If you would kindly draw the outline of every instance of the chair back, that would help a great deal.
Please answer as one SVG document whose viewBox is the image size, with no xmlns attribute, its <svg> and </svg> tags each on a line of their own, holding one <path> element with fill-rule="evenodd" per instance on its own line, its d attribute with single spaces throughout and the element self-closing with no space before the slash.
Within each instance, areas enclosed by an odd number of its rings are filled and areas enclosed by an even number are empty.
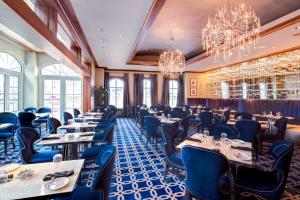
<svg viewBox="0 0 300 200">
<path fill-rule="evenodd" d="M 163 145 L 165 154 L 167 157 L 171 154 L 175 152 L 176 152 L 175 144 L 175 140 L 177 136 L 178 136 L 176 127 L 172 125 L 168 124 L 162 126 L 162 133 Z"/>
<path fill-rule="evenodd" d="M 148 110 L 144 109 L 140 109 L 139 112 L 139 116 L 140 122 L 142 127 L 144 127 L 144 120 L 145 116 L 149 116 L 150 114 Z"/>
<path fill-rule="evenodd" d="M 185 185 L 187 191 L 194 197 L 198 199 L 220 200 L 231 195 L 231 189 L 230 172 L 229 163 L 226 157 L 222 154 L 216 151 L 206 149 L 197 147 L 187 146 L 182 147 L 182 158 L 184 167 L 186 172 L 186 176 Z"/>
<path fill-rule="evenodd" d="M 213 113 L 211 112 L 206 111 L 199 113 L 199 117 L 201 122 L 201 127 L 204 128 L 208 128 L 212 125 Z"/>
<path fill-rule="evenodd" d="M 35 141 L 39 139 L 40 136 L 38 132 L 33 128 L 26 127 L 22 127 L 17 130 L 17 138 L 19 145 L 21 153 L 21 157 L 22 161 L 24 164 L 29 163 L 29 162 L 33 155 L 37 153 L 34 149 L 34 147 L 33 146 Z"/>
<path fill-rule="evenodd" d="M 70 122 L 68 121 L 74 118 L 73 117 L 72 114 L 68 112 L 64 112 L 63 114 L 64 120 L 64 125 L 66 125 Z"/>
<path fill-rule="evenodd" d="M 181 134 L 181 138 L 186 138 L 188 134 L 189 128 L 191 123 L 192 117 L 193 116 L 189 115 L 185 117 L 180 121 L 179 126 L 183 128 L 183 133 Z"/>
<path fill-rule="evenodd" d="M 250 113 L 244 112 L 238 112 L 240 113 L 236 113 L 234 117 L 236 120 L 239 116 L 240 117 L 243 119 L 248 120 L 252 120 L 252 115 Z"/>
<path fill-rule="evenodd" d="M 34 114 L 31 112 L 19 112 L 18 114 L 18 118 L 20 126 L 21 127 L 31 127 L 33 128 L 32 122 L 34 121 L 36 117 L 35 114 Z"/>
<path fill-rule="evenodd" d="M 1 112 L 0 115 L 0 124 L 8 123 L 13 124 L 16 126 L 12 126 L 6 129 L 2 129 L 1 133 L 2 132 L 12 132 L 10 133 L 14 132 L 15 129 L 18 122 L 18 118 L 16 114 L 9 112 Z"/>
<path fill-rule="evenodd" d="M 146 131 L 146 135 L 150 137 L 160 137 L 161 135 L 159 134 L 160 126 L 161 124 L 159 119 L 155 117 L 151 116 L 145 116 L 144 119 L 144 123 L 145 127 L 144 125 Z"/>
<path fill-rule="evenodd" d="M 37 108 L 33 107 L 27 107 L 29 108 L 25 108 L 24 111 L 24 112 L 28 112 L 35 113 L 37 110 Z"/>
<path fill-rule="evenodd" d="M 74 108 L 73 111 L 74 118 L 78 118 L 78 116 L 79 116 L 81 112 L 80 113 L 79 109 Z"/>
<path fill-rule="evenodd" d="M 207 108 L 201 108 L 201 111 L 210 112 L 212 111 L 212 108 L 205 107 Z"/>
<path fill-rule="evenodd" d="M 252 120 L 240 120 L 236 122 L 235 127 L 238 129 L 239 133 L 239 139 L 240 139 L 247 142 L 256 143 L 257 141 L 257 135 L 260 131 L 261 130 L 261 126 L 259 122 Z"/>
<path fill-rule="evenodd" d="M 278 133 L 277 133 L 279 138 L 282 139 L 286 138 L 285 137 L 285 135 L 287 127 L 288 119 L 284 117 L 281 118 L 276 120 L 274 124 L 278 129 Z"/>
<path fill-rule="evenodd" d="M 214 125 L 218 125 L 222 124 L 222 122 L 221 118 L 217 115 L 213 115 L 212 124 Z"/>
<path fill-rule="evenodd" d="M 92 189 L 95 191 L 99 191 L 103 192 L 103 195 L 101 199 L 105 200 L 109 200 L 109 196 L 111 181 L 112 173 L 113 171 L 114 161 L 116 149 L 114 146 L 110 145 L 104 145 L 101 149 L 98 156 L 96 160 L 96 163 L 100 166 L 99 170 L 96 174 L 96 176 L 92 185 Z"/>
<path fill-rule="evenodd" d="M 108 124 L 107 124 L 104 129 L 103 132 L 104 130 L 104 137 L 103 139 L 106 144 L 112 144 L 114 131 L 114 124 L 112 123 Z"/>
<path fill-rule="evenodd" d="M 229 121 L 230 117 L 230 110 L 226 110 L 226 112 L 225 110 L 223 114 L 224 116 L 223 123 L 227 123 Z"/>
<path fill-rule="evenodd" d="M 227 138 L 232 139 L 236 139 L 238 137 L 237 130 L 235 130 L 235 128 L 230 126 L 218 124 L 216 125 L 214 125 L 210 127 L 210 135 L 214 136 L 221 137 L 222 132 L 227 134 Z"/>
<path fill-rule="evenodd" d="M 117 114 L 117 108 L 113 105 L 109 105 L 108 108 L 108 110 L 114 112 L 112 113 Z"/>
<path fill-rule="evenodd" d="M 35 112 L 40 113 L 51 113 L 51 108 L 43 107 L 41 108 L 40 108 Z"/>
<path fill-rule="evenodd" d="M 49 117 L 47 121 L 49 133 L 52 134 L 56 134 L 57 132 L 58 127 L 62 126 L 61 125 L 61 123 L 58 119 L 51 117 Z"/>
<path fill-rule="evenodd" d="M 169 113 L 170 115 L 171 109 L 171 107 L 169 106 L 165 106 L 165 109 L 162 111 L 164 111 L 164 115 L 167 116 Z"/>
</svg>

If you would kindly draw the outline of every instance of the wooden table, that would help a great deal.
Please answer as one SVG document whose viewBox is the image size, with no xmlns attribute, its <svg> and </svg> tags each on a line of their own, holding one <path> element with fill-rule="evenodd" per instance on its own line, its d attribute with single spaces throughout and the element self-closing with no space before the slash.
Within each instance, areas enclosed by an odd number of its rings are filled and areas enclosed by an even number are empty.
<svg viewBox="0 0 300 200">
<path fill-rule="evenodd" d="M 85 116 L 83 117 L 74 118 L 75 121 L 85 121 L 83 120 L 88 121 L 98 121 L 102 119 L 102 116 L 97 117 L 99 116 Z"/>
<path fill-rule="evenodd" d="M 269 119 L 276 120 L 281 118 L 284 117 L 290 120 L 292 120 L 295 118 L 291 117 L 281 116 L 277 115 L 265 114 L 266 115 L 262 114 L 255 114 L 252 116 L 265 118 Z"/>
<path fill-rule="evenodd" d="M 83 113 L 78 116 L 80 117 L 93 116 L 102 116 L 103 114 L 104 113 L 94 112 L 85 112 L 87 113 Z"/>
<path fill-rule="evenodd" d="M 252 165 L 252 156 L 252 151 L 247 151 L 234 149 L 230 148 L 230 145 L 245 147 L 252 148 L 252 144 L 247 142 L 235 144 L 236 143 L 228 144 L 227 143 L 227 148 L 224 142 L 219 142 L 219 144 L 221 145 L 217 146 L 211 143 L 213 137 L 211 136 L 203 137 L 203 135 L 201 134 L 194 134 L 191 138 L 199 140 L 201 140 L 201 142 L 197 141 L 185 140 L 175 147 L 180 149 L 183 147 L 187 145 L 204 148 L 212 150 L 217 149 L 224 155 L 228 158 L 227 159 L 231 161 L 236 163 L 248 165 Z M 247 157 L 251 158 L 250 160 L 244 160 L 240 159 L 235 155 L 240 154 L 238 153 L 246 155 Z"/>
<path fill-rule="evenodd" d="M 14 177 L 11 181 L 4 183 L 0 184 L 0 194 L 1 192 L 0 199 L 2 200 L 15 199 L 32 198 L 36 198 L 43 199 L 56 197 L 60 195 L 67 194 L 71 193 L 74 189 L 82 168 L 83 166 L 84 160 L 80 159 L 82 160 L 63 161 L 60 165 L 59 171 L 74 170 L 74 174 L 68 177 L 70 182 L 64 187 L 58 190 L 53 191 L 46 188 L 46 183 L 50 181 L 43 181 L 43 177 L 48 174 L 55 172 L 55 164 L 51 162 L 47 163 L 31 164 L 22 165 L 17 169 L 12 172 Z M 34 171 L 33 176 L 27 179 L 23 180 L 19 180 L 15 178 L 17 173 L 25 169 L 31 169 Z"/>
<path fill-rule="evenodd" d="M 163 113 L 163 111 L 161 111 L 149 110 L 149 113 L 154 115 L 157 114 Z"/>
<path fill-rule="evenodd" d="M 91 128 L 96 128 L 97 124 L 95 123 L 70 123 L 72 124 L 63 125 L 58 128 L 59 129 L 76 129 Z"/>
<path fill-rule="evenodd" d="M 159 116 L 158 119 L 162 122 L 160 123 L 167 124 L 173 124 L 180 121 L 182 119 L 178 118 L 171 118 L 163 117 Z"/>
</svg>

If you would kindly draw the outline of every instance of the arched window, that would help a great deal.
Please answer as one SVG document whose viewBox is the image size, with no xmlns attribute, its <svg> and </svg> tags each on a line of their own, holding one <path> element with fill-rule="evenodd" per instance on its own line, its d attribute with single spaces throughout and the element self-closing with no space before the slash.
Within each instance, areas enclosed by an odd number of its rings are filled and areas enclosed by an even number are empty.
<svg viewBox="0 0 300 200">
<path fill-rule="evenodd" d="M 109 104 L 112 105 L 116 106 L 117 108 L 122 109 L 123 107 L 124 89 L 124 83 L 123 79 L 119 78 L 112 78 L 111 80 L 110 78 L 109 85 L 110 92 L 109 95 Z"/>
<path fill-rule="evenodd" d="M 62 64 L 54 64 L 41 68 L 41 78 L 42 82 L 41 93 L 42 94 L 41 103 L 42 106 L 51 108 L 52 112 L 52 116 L 58 118 L 62 119 L 62 113 L 66 111 L 73 114 L 73 108 L 82 109 L 82 82 L 80 74 L 77 73 L 68 67 Z"/>
<path fill-rule="evenodd" d="M 22 66 L 20 62 L 13 56 L 10 54 L 4 52 L 0 52 L 0 112 L 8 111 L 9 112 L 17 112 L 20 108 L 20 87 L 19 87 L 22 74 Z"/>
</svg>

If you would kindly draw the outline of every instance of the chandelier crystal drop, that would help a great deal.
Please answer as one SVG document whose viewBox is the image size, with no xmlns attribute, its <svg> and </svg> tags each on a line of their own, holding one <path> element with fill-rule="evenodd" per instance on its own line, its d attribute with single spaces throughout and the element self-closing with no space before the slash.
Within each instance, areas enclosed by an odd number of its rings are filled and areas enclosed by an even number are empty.
<svg viewBox="0 0 300 200">
<path fill-rule="evenodd" d="M 252 7 L 243 3 L 231 3 L 230 0 L 227 4 L 217 10 L 216 14 L 212 17 L 209 17 L 208 21 L 205 27 L 202 31 L 202 43 L 204 50 L 206 50 L 208 56 L 213 57 L 216 61 L 222 55 L 225 61 L 234 56 L 238 58 L 244 55 L 249 55 L 251 48 L 253 48 L 259 36 L 260 26 L 260 19 L 255 13 Z"/>
<path fill-rule="evenodd" d="M 170 77 L 174 77 L 176 78 L 183 73 L 185 66 L 185 58 L 181 51 L 177 50 L 171 50 L 171 48 L 167 51 L 165 51 L 160 55 L 159 62 L 160 71 L 162 72 L 163 76 Z M 174 39 L 171 39 L 171 46 L 174 42 Z"/>
</svg>

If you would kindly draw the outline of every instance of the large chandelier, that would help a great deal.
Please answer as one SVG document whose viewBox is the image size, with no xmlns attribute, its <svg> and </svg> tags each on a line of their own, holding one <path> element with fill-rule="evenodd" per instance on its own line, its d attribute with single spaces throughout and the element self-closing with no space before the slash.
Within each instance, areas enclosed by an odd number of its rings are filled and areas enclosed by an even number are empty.
<svg viewBox="0 0 300 200">
<path fill-rule="evenodd" d="M 227 4 L 217 10 L 216 14 L 212 17 L 209 17 L 208 21 L 205 27 L 202 31 L 202 43 L 203 47 L 206 51 L 208 56 L 218 59 L 221 54 L 225 60 L 230 59 L 231 56 L 239 57 L 250 53 L 250 49 L 254 47 L 255 43 L 259 36 L 260 24 L 260 20 L 255 13 L 252 7 L 249 6 L 244 3 L 231 3 L 230 0 Z"/>
<path fill-rule="evenodd" d="M 162 72 L 163 76 L 170 77 L 175 77 L 175 78 L 182 74 L 185 67 L 185 58 L 181 51 L 177 50 L 172 50 L 173 48 L 174 39 L 171 39 L 170 41 L 172 47 L 167 51 L 165 51 L 160 55 L 159 62 L 160 71 Z"/>
</svg>

